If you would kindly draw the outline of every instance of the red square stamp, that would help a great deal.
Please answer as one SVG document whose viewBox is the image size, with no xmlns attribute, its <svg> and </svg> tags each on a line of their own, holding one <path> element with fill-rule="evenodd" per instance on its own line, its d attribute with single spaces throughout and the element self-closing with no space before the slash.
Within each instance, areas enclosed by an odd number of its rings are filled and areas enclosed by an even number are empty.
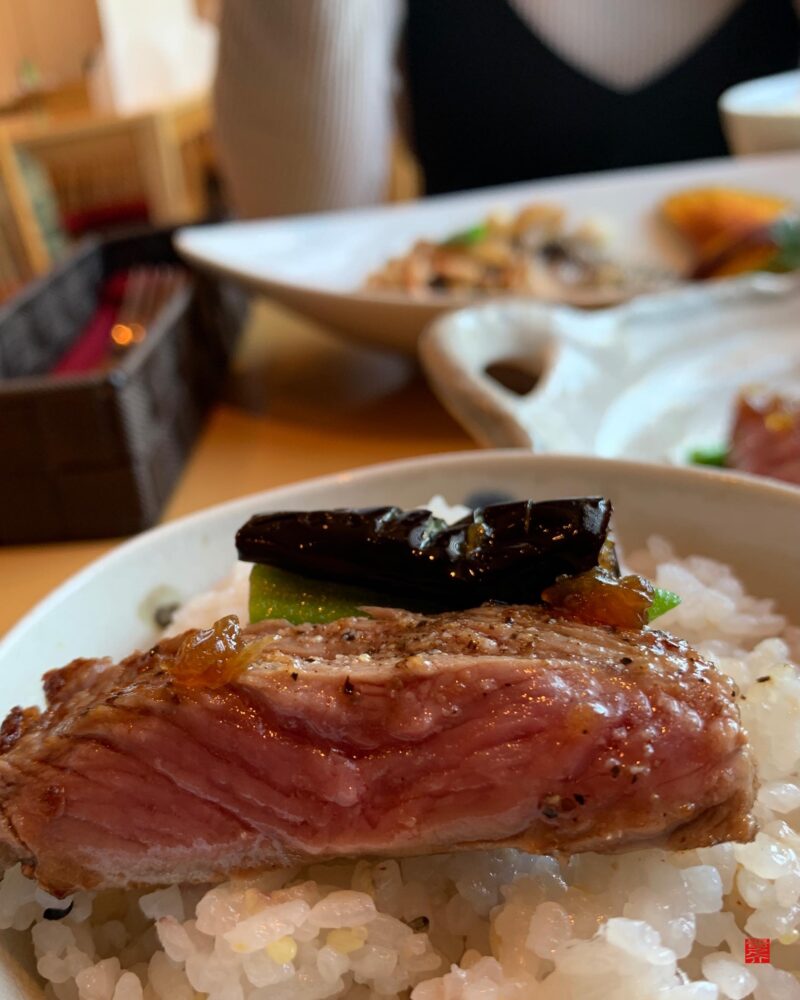
<svg viewBox="0 0 800 1000">
<path fill-rule="evenodd" d="M 771 941 L 767 938 L 747 938 L 745 941 L 745 964 L 770 964 Z"/>
</svg>

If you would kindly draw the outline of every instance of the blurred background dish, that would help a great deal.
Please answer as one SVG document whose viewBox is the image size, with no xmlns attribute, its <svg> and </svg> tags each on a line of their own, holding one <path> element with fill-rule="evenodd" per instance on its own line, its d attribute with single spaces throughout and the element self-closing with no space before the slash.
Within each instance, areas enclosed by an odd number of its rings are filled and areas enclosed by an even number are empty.
<svg viewBox="0 0 800 1000">
<path fill-rule="evenodd" d="M 585 313 L 565 308 L 552 309 L 520 301 L 477 306 L 441 318 L 423 337 L 420 354 L 428 377 L 443 403 L 483 446 L 522 446 L 541 452 L 563 452 L 678 464 L 692 464 L 710 449 L 727 449 L 739 396 L 744 390 L 795 398 L 800 390 L 800 340 L 797 335 L 797 318 L 800 313 L 800 277 L 760 274 L 712 286 L 694 286 L 642 299 L 605 312 Z M 792 434 L 794 425 L 788 417 L 770 420 L 778 432 Z"/>
<path fill-rule="evenodd" d="M 676 191 L 711 184 L 767 192 L 800 203 L 800 153 L 739 160 L 720 160 L 624 170 L 454 194 L 377 208 L 180 229 L 175 243 L 180 255 L 195 265 L 227 275 L 355 339 L 408 352 L 414 351 L 418 334 L 436 316 L 473 298 L 460 291 L 447 296 L 433 294 L 419 297 L 364 288 L 367 277 L 420 238 L 442 240 L 470 228 L 492 212 L 517 210 L 536 200 L 560 205 L 571 222 L 594 220 L 608 228 L 607 252 L 657 271 L 687 272 L 693 260 L 692 249 L 670 233 L 657 217 L 659 204 Z"/>
<path fill-rule="evenodd" d="M 758 154 L 786 150 L 800 149 L 800 70 L 793 70 L 737 84 L 725 91 L 720 97 L 719 108 L 725 135 L 732 152 L 738 155 Z"/>
</svg>

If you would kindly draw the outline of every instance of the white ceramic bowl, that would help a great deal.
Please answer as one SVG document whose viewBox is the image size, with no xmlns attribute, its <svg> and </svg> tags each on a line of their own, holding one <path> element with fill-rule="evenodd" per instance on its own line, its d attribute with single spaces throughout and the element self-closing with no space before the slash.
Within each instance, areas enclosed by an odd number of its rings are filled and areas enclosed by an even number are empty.
<svg viewBox="0 0 800 1000">
<path fill-rule="evenodd" d="M 542 498 L 568 495 L 605 494 L 615 502 L 617 533 L 624 547 L 639 547 L 654 532 L 665 536 L 683 553 L 699 552 L 732 563 L 754 594 L 777 597 L 781 609 L 800 621 L 800 548 L 794 543 L 800 535 L 800 491 L 770 483 L 695 470 L 605 460 L 533 455 L 524 451 L 480 451 L 420 458 L 357 470 L 276 489 L 215 507 L 140 535 L 83 570 L 30 612 L 0 645 L 0 711 L 39 699 L 41 672 L 79 655 L 121 655 L 151 642 L 157 633 L 143 610 L 152 606 L 154 593 L 186 598 L 207 588 L 228 571 L 235 558 L 233 538 L 237 526 L 258 510 L 395 503 L 406 507 L 424 502 L 438 492 L 454 503 L 489 495 Z M 5 1000 L 41 1000 L 43 994 L 34 974 L 28 935 L 0 933 L 0 996 Z"/>
<path fill-rule="evenodd" d="M 738 155 L 765 153 L 800 149 L 800 69 L 741 83 L 730 88 L 721 95 L 718 104 L 724 131 L 731 151 Z"/>
</svg>

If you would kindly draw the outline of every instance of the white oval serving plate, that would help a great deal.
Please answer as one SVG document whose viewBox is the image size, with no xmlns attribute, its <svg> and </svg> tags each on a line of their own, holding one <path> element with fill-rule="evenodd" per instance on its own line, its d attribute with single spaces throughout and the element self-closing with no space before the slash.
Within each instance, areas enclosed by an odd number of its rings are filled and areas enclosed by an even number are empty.
<svg viewBox="0 0 800 1000">
<path fill-rule="evenodd" d="M 124 544 L 73 577 L 29 613 L 0 645 L 0 712 L 39 700 L 41 673 L 79 655 L 120 657 L 156 638 L 154 623 L 141 613 L 156 593 L 183 600 L 210 587 L 229 570 L 235 559 L 233 533 L 247 517 L 259 510 L 384 504 L 419 505 L 438 492 L 454 503 L 482 497 L 546 497 L 593 494 L 608 495 L 615 503 L 616 532 L 624 548 L 637 548 L 652 534 L 664 535 L 681 554 L 700 553 L 732 563 L 753 594 L 777 597 L 780 609 L 800 621 L 800 549 L 793 543 L 800 533 L 800 491 L 763 481 L 702 471 L 597 459 L 534 455 L 524 451 L 478 451 L 414 459 L 357 470 L 276 489 L 218 506 L 149 531 Z M 34 973 L 29 935 L 7 932 L 0 934 L 0 996 L 5 1000 L 41 1000 L 43 993 Z"/>
<path fill-rule="evenodd" d="M 474 224 L 492 211 L 518 208 L 534 200 L 551 200 L 565 207 L 571 220 L 601 219 L 610 223 L 610 252 L 639 265 L 682 270 L 687 264 L 685 252 L 656 222 L 653 211 L 663 198 L 683 188 L 704 184 L 724 184 L 767 191 L 800 201 L 800 153 L 754 158 L 722 159 L 595 173 L 428 198 L 406 203 L 350 211 L 182 228 L 175 236 L 177 252 L 195 265 L 225 275 L 294 308 L 338 332 L 367 343 L 413 353 L 419 333 L 439 314 L 474 301 L 471 297 L 454 295 L 417 298 L 363 290 L 364 280 L 390 257 L 405 253 L 419 238 L 440 239 Z"/>
<path fill-rule="evenodd" d="M 438 320 L 421 339 L 420 353 L 428 378 L 443 403 L 481 444 L 491 447 L 521 446 L 540 452 L 557 452 L 686 464 L 691 449 L 726 443 L 737 395 L 743 387 L 763 385 L 778 391 L 800 393 L 800 276 L 759 274 L 706 287 L 687 286 L 679 291 L 644 297 L 614 309 L 590 313 L 561 308 L 555 310 L 527 302 L 490 303 L 453 313 Z M 510 361 L 539 379 L 528 393 L 516 394 L 486 373 L 490 365 Z"/>
</svg>

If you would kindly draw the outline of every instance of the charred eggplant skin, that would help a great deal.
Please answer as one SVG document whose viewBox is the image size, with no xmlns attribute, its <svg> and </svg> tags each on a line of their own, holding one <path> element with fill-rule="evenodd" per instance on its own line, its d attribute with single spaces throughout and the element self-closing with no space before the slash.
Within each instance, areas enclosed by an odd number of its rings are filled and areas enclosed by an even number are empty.
<svg viewBox="0 0 800 1000">
<path fill-rule="evenodd" d="M 447 609 L 472 607 L 488 600 L 529 603 L 539 598 L 542 590 L 563 576 L 575 576 L 596 566 L 607 535 L 612 508 L 609 501 L 599 496 L 534 502 L 530 500 L 485 506 L 449 526 L 426 510 L 403 511 L 395 506 L 354 510 L 287 511 L 255 515 L 237 532 L 236 543 L 241 560 L 270 565 L 309 577 L 366 586 L 385 593 L 410 598 L 404 606 Z"/>
</svg>

